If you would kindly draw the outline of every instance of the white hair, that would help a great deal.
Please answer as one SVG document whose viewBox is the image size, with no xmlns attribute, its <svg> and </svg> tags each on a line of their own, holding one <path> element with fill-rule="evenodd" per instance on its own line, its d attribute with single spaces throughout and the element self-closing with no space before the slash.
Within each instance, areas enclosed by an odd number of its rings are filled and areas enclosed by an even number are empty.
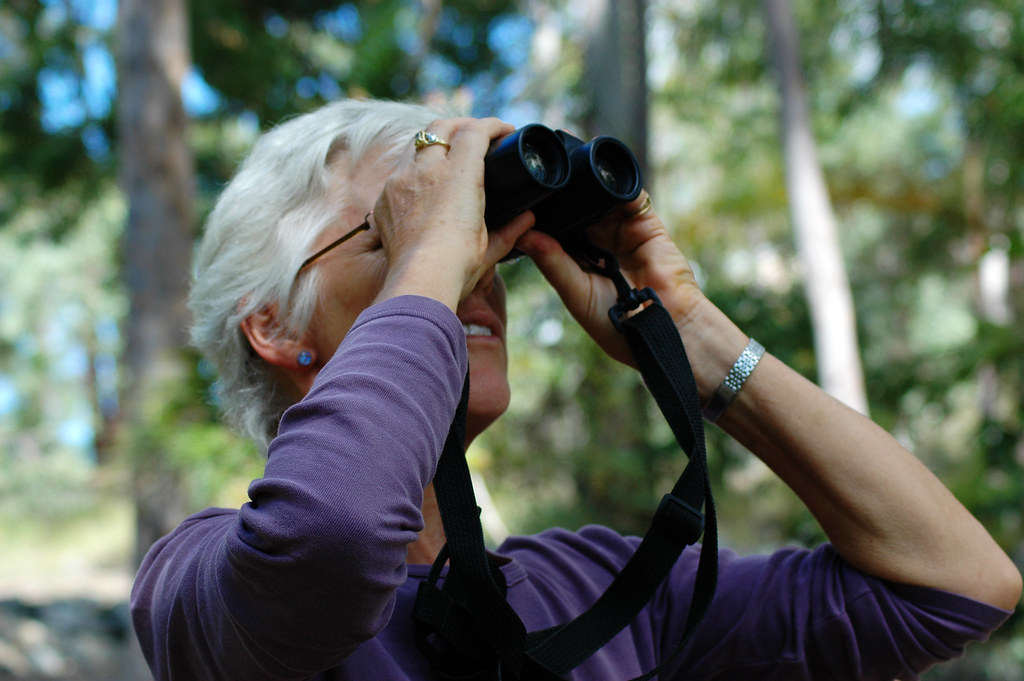
<svg viewBox="0 0 1024 681">
<path fill-rule="evenodd" d="M 270 367 L 253 351 L 239 325 L 242 320 L 262 310 L 276 307 L 280 336 L 297 339 L 309 325 L 319 294 L 315 269 L 292 290 L 296 272 L 318 236 L 345 208 L 338 205 L 338 188 L 332 185 L 331 168 L 342 154 L 353 168 L 368 150 L 393 163 L 410 144 L 415 133 L 440 116 L 436 110 L 413 104 L 385 101 L 341 100 L 278 125 L 259 139 L 220 196 L 206 223 L 196 258 L 193 281 L 188 303 L 193 316 L 191 343 L 215 366 L 219 375 L 217 391 L 226 420 L 263 449 L 276 434 L 280 418 L 291 401 L 281 390 Z"/>
</svg>

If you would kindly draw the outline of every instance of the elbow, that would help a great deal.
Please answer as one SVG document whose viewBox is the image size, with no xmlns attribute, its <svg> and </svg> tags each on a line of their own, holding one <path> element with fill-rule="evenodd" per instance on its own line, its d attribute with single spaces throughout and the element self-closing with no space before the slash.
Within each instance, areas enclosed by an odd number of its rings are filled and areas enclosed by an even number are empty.
<svg viewBox="0 0 1024 681">
<path fill-rule="evenodd" d="M 961 563 L 966 567 L 969 563 L 974 568 L 959 573 L 959 580 L 956 586 L 946 589 L 1007 611 L 1014 611 L 1019 604 L 1024 586 L 1021 573 L 1010 557 L 997 546 L 991 539 L 987 552 L 965 553 L 976 557 L 968 563 Z"/>
<path fill-rule="evenodd" d="M 1002 554 L 1001 564 L 998 572 L 992 582 L 993 595 L 990 603 L 1006 610 L 1011 611 L 1017 607 L 1021 598 L 1024 581 L 1020 572 L 1014 563 L 1006 554 Z"/>
</svg>

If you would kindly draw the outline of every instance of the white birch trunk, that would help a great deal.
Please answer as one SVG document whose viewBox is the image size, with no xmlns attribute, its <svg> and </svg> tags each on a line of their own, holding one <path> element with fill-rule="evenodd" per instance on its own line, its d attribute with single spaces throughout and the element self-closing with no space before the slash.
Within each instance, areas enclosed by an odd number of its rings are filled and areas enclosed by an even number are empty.
<svg viewBox="0 0 1024 681">
<path fill-rule="evenodd" d="M 821 386 L 830 394 L 866 415 L 868 410 L 862 365 L 860 360 L 853 301 L 839 242 L 838 228 L 813 138 L 799 53 L 799 43 L 794 19 L 787 0 L 764 0 L 772 62 L 776 71 L 781 101 L 781 125 L 788 192 L 797 248 L 803 268 L 814 334 L 814 343 Z"/>
</svg>

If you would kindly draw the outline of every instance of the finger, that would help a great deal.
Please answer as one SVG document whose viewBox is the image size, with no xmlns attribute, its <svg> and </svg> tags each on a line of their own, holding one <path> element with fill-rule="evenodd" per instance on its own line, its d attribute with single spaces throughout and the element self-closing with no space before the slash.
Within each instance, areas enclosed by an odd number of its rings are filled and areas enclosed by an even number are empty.
<svg viewBox="0 0 1024 681">
<path fill-rule="evenodd" d="M 563 299 L 579 299 L 577 294 L 581 288 L 580 277 L 584 276 L 577 263 L 565 251 L 556 239 L 545 233 L 536 230 L 532 230 L 523 234 L 515 244 L 516 248 L 532 259 L 542 274 Z"/>
<path fill-rule="evenodd" d="M 492 117 L 479 119 L 471 118 L 441 119 L 435 120 L 423 130 L 416 133 L 413 143 L 417 158 L 436 160 L 447 157 L 453 160 L 476 159 L 482 158 L 493 140 L 513 132 L 514 126 Z"/>
<path fill-rule="evenodd" d="M 414 137 L 414 147 L 417 152 L 434 147 L 439 147 L 445 149 L 446 153 L 450 150 L 450 145 L 448 141 L 437 134 L 424 130 L 419 130 Z"/>
<path fill-rule="evenodd" d="M 650 194 L 643 188 L 639 195 L 632 201 L 624 205 L 619 211 L 622 219 L 635 219 L 648 215 L 653 209 L 653 204 Z"/>
<path fill-rule="evenodd" d="M 583 271 L 575 259 L 565 251 L 556 239 L 535 229 L 523 234 L 516 244 L 517 248 L 532 259 L 542 274 L 562 300 L 571 314 L 605 351 L 612 357 L 627 364 L 631 363 L 628 348 L 620 334 L 615 333 L 608 320 L 607 311 L 615 301 L 615 290 L 610 280 Z"/>
<path fill-rule="evenodd" d="M 621 258 L 634 254 L 646 243 L 657 238 L 663 233 L 667 234 L 663 224 L 655 211 L 649 194 L 644 189 L 636 199 L 622 206 L 608 217 L 590 228 L 588 233 L 594 243 L 608 250 Z"/>
<path fill-rule="evenodd" d="M 479 119 L 463 119 L 458 127 L 453 131 L 451 140 L 453 147 L 448 156 L 454 161 L 470 160 L 477 161 L 485 156 L 494 141 L 509 134 L 515 130 L 514 126 L 497 118 L 490 117 Z"/>
<path fill-rule="evenodd" d="M 532 212 L 528 211 L 514 218 L 497 229 L 488 231 L 488 242 L 485 260 L 488 265 L 492 265 L 502 260 L 515 248 L 518 241 L 526 232 L 534 226 L 535 218 Z"/>
<path fill-rule="evenodd" d="M 422 162 L 429 159 L 439 160 L 446 157 L 451 147 L 450 139 L 454 132 L 457 122 L 452 119 L 439 119 L 432 122 L 425 128 L 415 133 L 411 141 L 414 152 L 414 162 Z"/>
</svg>

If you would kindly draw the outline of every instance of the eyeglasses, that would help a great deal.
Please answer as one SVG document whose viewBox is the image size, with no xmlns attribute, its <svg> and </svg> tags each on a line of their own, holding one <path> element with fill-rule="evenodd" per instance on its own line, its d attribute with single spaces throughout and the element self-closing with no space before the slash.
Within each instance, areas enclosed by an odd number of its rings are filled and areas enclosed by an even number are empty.
<svg viewBox="0 0 1024 681">
<path fill-rule="evenodd" d="M 296 273 L 295 278 L 296 280 L 305 268 L 324 255 L 333 249 L 351 238 L 360 232 L 371 228 L 369 221 L 372 213 L 367 213 L 362 223 L 336 240 L 321 249 L 309 257 L 301 264 Z"/>
</svg>

